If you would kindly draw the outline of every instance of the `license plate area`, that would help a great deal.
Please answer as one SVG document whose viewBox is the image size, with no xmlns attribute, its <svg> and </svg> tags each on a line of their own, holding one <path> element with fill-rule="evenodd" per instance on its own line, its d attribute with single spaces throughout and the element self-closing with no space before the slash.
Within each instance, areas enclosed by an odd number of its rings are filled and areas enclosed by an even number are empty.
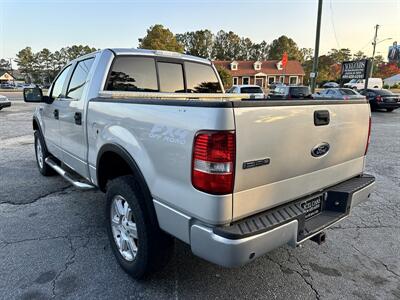
<svg viewBox="0 0 400 300">
<path fill-rule="evenodd" d="M 309 199 L 301 203 L 301 207 L 304 209 L 305 213 L 305 220 L 307 220 L 320 214 L 322 210 L 323 196 L 324 195 L 320 195 L 320 196 Z"/>
</svg>

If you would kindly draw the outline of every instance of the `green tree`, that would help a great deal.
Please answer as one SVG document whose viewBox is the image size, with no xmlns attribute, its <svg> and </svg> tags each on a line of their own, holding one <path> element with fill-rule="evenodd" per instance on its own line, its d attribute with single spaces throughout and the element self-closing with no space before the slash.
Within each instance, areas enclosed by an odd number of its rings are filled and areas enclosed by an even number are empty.
<svg viewBox="0 0 400 300">
<path fill-rule="evenodd" d="M 230 73 L 226 69 L 221 67 L 217 67 L 217 70 L 220 77 L 223 85 L 225 89 L 226 89 L 232 86 L 232 77 Z"/>
<path fill-rule="evenodd" d="M 243 52 L 241 50 L 241 39 L 238 35 L 231 31 L 227 32 L 220 30 L 217 34 L 215 38 L 213 50 L 212 57 L 217 60 L 233 60 L 240 59 Z"/>
<path fill-rule="evenodd" d="M 364 52 L 360 51 L 359 51 L 354 54 L 353 55 L 353 60 L 357 60 L 366 59 L 367 57 Z"/>
<path fill-rule="evenodd" d="M 0 59 L 0 71 L 9 71 L 11 69 L 11 65 L 9 61 L 4 59 Z"/>
<path fill-rule="evenodd" d="M 183 45 L 178 42 L 174 34 L 170 30 L 159 24 L 155 25 L 150 27 L 147 31 L 147 35 L 143 38 L 138 41 L 140 41 L 139 48 L 147 49 L 160 50 L 164 50 L 184 53 L 184 49 Z"/>
<path fill-rule="evenodd" d="M 332 50 L 328 52 L 328 56 L 331 58 L 334 63 L 339 63 L 341 64 L 342 62 L 351 60 L 352 55 L 351 54 L 351 50 L 347 48 L 343 48 L 341 49 L 330 49 Z"/>
<path fill-rule="evenodd" d="M 303 61 L 303 56 L 296 43 L 290 38 L 284 35 L 277 39 L 273 40 L 269 47 L 268 58 L 274 60 L 281 60 L 285 51 L 288 55 L 288 59 L 290 60 L 294 60 Z"/>
<path fill-rule="evenodd" d="M 28 82 L 30 82 L 32 78 L 34 72 L 35 60 L 35 56 L 33 52 L 32 51 L 31 47 L 26 47 L 18 52 L 16 56 L 16 62 L 20 71 L 25 77 Z"/>
<path fill-rule="evenodd" d="M 98 49 L 85 45 L 86 46 L 80 45 L 74 45 L 70 47 L 66 47 L 62 53 L 67 56 L 66 57 L 67 60 L 70 61 L 75 59 L 86 54 L 88 54 L 96 51 Z"/>
<path fill-rule="evenodd" d="M 258 43 L 253 44 L 250 53 L 250 60 L 265 60 L 268 58 L 269 48 L 270 48 L 268 44 L 264 41 L 261 41 L 263 42 L 256 44 Z"/>
<path fill-rule="evenodd" d="M 312 48 L 301 48 L 300 51 L 301 55 L 301 59 L 300 62 L 303 63 L 306 61 L 314 59 L 313 58 L 313 52 L 314 52 Z"/>
<path fill-rule="evenodd" d="M 176 37 L 177 41 L 184 47 L 184 53 L 205 58 L 211 58 L 212 51 L 213 47 L 213 42 L 214 37 L 211 31 L 207 30 L 201 30 L 183 33 L 184 34 L 177 34 Z"/>
</svg>

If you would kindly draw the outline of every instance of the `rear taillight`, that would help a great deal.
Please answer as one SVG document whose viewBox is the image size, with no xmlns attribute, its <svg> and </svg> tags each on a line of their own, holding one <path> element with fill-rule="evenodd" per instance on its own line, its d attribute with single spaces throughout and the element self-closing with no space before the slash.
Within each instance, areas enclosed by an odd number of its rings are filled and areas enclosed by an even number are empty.
<svg viewBox="0 0 400 300">
<path fill-rule="evenodd" d="M 382 101 L 382 98 L 379 94 L 376 98 L 377 101 L 380 102 Z"/>
<path fill-rule="evenodd" d="M 364 156 L 367 154 L 369 145 L 370 143 L 371 127 L 371 115 L 369 118 L 368 132 L 368 136 L 365 150 Z"/>
<path fill-rule="evenodd" d="M 192 184 L 197 189 L 212 194 L 229 194 L 233 192 L 234 178 L 236 140 L 235 142 L 235 132 L 231 131 L 201 131 L 195 136 L 193 148 L 192 169 Z"/>
</svg>

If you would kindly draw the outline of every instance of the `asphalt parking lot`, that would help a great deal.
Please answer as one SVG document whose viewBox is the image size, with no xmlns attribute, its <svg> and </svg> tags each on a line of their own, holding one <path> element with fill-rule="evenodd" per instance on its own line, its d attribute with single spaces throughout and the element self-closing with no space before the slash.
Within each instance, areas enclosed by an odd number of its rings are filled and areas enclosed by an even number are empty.
<svg viewBox="0 0 400 300">
<path fill-rule="evenodd" d="M 82 192 L 75 189 L 59 177 L 45 178 L 36 170 L 31 123 L 33 105 L 22 102 L 20 93 L 0 93 L 8 96 L 13 102 L 13 107 L 0 110 L 0 299 L 39 299 L 60 298 L 71 299 L 158 298 L 167 299 L 210 298 L 229 299 L 233 298 L 268 299 L 400 299 L 400 109 L 392 113 L 373 112 L 372 133 L 366 170 L 377 177 L 376 190 L 369 201 L 356 208 L 350 217 L 327 231 L 327 242 L 321 246 L 309 241 L 297 248 L 283 247 L 241 268 L 225 269 L 206 262 L 192 255 L 188 246 L 177 241 L 174 257 L 165 270 L 146 281 L 134 281 L 121 270 L 111 252 L 104 225 L 104 195 L 97 191 Z"/>
</svg>

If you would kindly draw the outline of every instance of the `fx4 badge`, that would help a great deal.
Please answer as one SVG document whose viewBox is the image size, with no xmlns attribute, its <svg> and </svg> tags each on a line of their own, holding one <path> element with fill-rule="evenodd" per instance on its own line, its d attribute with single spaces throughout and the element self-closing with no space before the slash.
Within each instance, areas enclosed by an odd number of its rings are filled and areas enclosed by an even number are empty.
<svg viewBox="0 0 400 300">
<path fill-rule="evenodd" d="M 327 154 L 330 148 L 330 145 L 328 143 L 324 142 L 325 143 L 321 143 L 313 147 L 311 151 L 311 155 L 314 157 L 319 157 L 323 156 Z"/>
</svg>

